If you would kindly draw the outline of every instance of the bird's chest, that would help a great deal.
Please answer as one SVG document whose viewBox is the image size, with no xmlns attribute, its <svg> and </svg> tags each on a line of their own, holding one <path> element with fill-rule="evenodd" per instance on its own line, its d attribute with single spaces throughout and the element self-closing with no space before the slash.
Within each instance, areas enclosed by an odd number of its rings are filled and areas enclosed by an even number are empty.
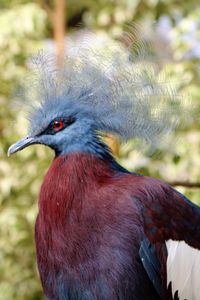
<svg viewBox="0 0 200 300">
<path fill-rule="evenodd" d="M 133 265 L 137 263 L 134 253 L 138 253 L 138 246 L 132 243 L 133 240 L 139 240 L 138 235 L 136 238 L 138 228 L 133 223 L 131 228 L 130 222 L 124 218 L 121 219 L 120 212 L 115 208 L 111 213 L 111 207 L 105 205 L 88 207 L 84 202 L 74 206 L 67 207 L 60 205 L 57 197 L 48 201 L 54 201 L 57 215 L 52 213 L 52 206 L 45 205 L 45 211 L 40 211 L 36 224 L 36 234 L 37 256 L 39 269 L 45 293 L 53 297 L 49 299 L 58 299 L 54 296 L 60 294 L 80 293 L 80 300 L 84 293 L 88 293 L 92 295 L 88 299 L 97 299 L 95 295 L 99 295 L 100 299 L 118 299 L 114 296 L 122 281 L 125 288 L 127 284 L 127 291 L 133 276 Z M 79 299 L 77 296 L 69 299 Z M 85 197 L 82 201 L 89 201 Z M 80 201 L 80 199 L 74 199 L 74 201 Z"/>
<path fill-rule="evenodd" d="M 38 265 L 43 286 L 46 295 L 49 295 L 50 299 L 65 299 L 60 296 L 57 298 L 55 296 L 70 294 L 72 299 L 83 299 L 85 293 L 89 295 L 87 299 L 117 299 L 116 292 L 123 281 L 123 290 L 127 290 L 133 280 L 135 267 L 137 263 L 134 253 L 138 253 L 138 246 L 130 243 L 136 239 L 134 229 L 132 230 L 132 234 L 125 224 L 118 222 L 115 213 L 107 219 L 101 215 L 106 212 L 95 213 L 95 216 L 85 216 L 82 210 L 82 216 L 78 216 L 75 211 L 65 214 L 66 219 L 64 225 L 59 222 L 64 218 L 60 215 L 58 220 L 52 220 L 52 223 L 44 223 L 40 214 L 39 214 L 36 225 L 36 237 Z"/>
</svg>

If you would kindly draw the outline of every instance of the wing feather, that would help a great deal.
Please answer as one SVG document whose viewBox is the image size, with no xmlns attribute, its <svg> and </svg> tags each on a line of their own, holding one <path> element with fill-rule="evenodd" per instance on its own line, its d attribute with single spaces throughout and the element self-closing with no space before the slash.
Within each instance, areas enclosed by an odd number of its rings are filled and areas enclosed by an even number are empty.
<svg viewBox="0 0 200 300">
<path fill-rule="evenodd" d="M 173 296 L 177 290 L 178 291 L 179 299 L 182 300 L 188 299 L 189 300 L 200 300 L 200 250 L 194 248 L 190 246 L 183 241 L 179 241 L 167 240 L 166 244 L 168 252 L 167 263 L 167 286 L 172 282 L 172 290 Z"/>
</svg>

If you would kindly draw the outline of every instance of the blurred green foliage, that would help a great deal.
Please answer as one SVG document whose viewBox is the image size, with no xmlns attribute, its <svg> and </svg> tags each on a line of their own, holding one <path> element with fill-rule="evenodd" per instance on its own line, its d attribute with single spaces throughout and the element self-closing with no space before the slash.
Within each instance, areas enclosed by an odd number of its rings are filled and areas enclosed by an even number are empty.
<svg viewBox="0 0 200 300">
<path fill-rule="evenodd" d="M 10 144 L 26 134 L 26 124 L 19 108 L 14 114 L 11 108 L 13 104 L 15 91 L 27 70 L 27 58 L 38 50 L 43 44 L 45 39 L 51 35 L 48 15 L 43 6 L 43 1 L 11 0 L 13 1 L 0 0 L 0 105 L 0 136 L 1 140 L 0 155 L 0 285 L 0 300 L 35 300 L 43 299 L 36 264 L 34 242 L 34 224 L 37 212 L 37 199 L 40 186 L 43 176 L 48 167 L 53 156 L 51 151 L 41 146 L 33 147 L 8 159 L 6 157 L 6 152 Z M 189 96 L 194 112 L 184 125 L 184 129 L 179 130 L 174 137 L 175 143 L 167 148 L 160 149 L 159 155 L 149 155 L 143 151 L 135 151 L 136 145 L 134 141 L 121 146 L 119 159 L 122 164 L 129 169 L 169 181 L 200 181 L 200 136 L 198 118 L 200 114 L 200 90 L 199 86 L 200 74 L 199 62 L 200 52 L 199 38 L 200 34 L 200 11 L 197 1 L 188 1 L 128 0 L 97 0 L 68 0 L 67 12 L 69 24 L 74 24 L 75 20 L 98 31 L 104 31 L 107 35 L 118 36 L 122 31 L 125 23 L 137 20 L 147 25 L 156 20 L 158 23 L 164 20 L 164 30 L 168 30 L 170 41 L 166 48 L 169 48 L 168 69 L 168 76 L 172 81 L 177 82 L 182 93 Z M 178 189 L 195 202 L 200 204 L 199 189 L 187 189 L 182 187 Z M 161 44 L 157 43 L 158 54 L 162 52 Z M 155 34 L 153 42 L 158 38 Z M 75 29 L 69 26 L 69 30 Z"/>
</svg>

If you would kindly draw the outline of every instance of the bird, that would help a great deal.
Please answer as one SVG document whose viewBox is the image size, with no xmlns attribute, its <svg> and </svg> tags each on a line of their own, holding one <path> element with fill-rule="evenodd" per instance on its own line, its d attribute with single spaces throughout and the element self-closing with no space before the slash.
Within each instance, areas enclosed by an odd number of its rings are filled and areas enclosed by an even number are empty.
<svg viewBox="0 0 200 300">
<path fill-rule="evenodd" d="M 27 136 L 9 147 L 8 156 L 32 145 L 41 144 L 49 147 L 55 152 L 55 156 L 42 184 L 39 196 L 39 210 L 35 226 L 35 234 L 37 262 L 45 300 L 200 300 L 199 282 L 200 274 L 200 208 L 164 181 L 128 171 L 118 163 L 104 139 L 106 133 L 117 134 L 123 141 L 132 138 L 140 138 L 153 144 L 159 143 L 164 135 L 176 127 L 177 114 L 167 103 L 173 101 L 175 93 L 156 78 L 155 68 L 144 55 L 144 51 L 137 51 L 131 54 L 131 50 L 119 45 L 117 55 L 100 54 L 84 44 L 75 54 L 69 54 L 62 68 L 55 68 L 52 59 L 40 53 L 33 59 L 38 79 L 28 84 L 28 93 L 32 97 L 28 116 L 30 124 Z"/>
</svg>

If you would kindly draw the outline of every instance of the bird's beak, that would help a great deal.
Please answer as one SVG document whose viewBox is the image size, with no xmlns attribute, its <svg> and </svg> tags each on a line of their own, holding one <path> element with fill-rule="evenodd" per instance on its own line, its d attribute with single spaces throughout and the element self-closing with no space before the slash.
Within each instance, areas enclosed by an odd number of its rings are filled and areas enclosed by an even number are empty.
<svg viewBox="0 0 200 300">
<path fill-rule="evenodd" d="M 24 138 L 20 140 L 14 144 L 9 147 L 7 154 L 9 156 L 25 148 L 30 145 L 38 143 L 37 142 L 37 141 L 35 137 L 27 137 L 25 138 Z"/>
</svg>

